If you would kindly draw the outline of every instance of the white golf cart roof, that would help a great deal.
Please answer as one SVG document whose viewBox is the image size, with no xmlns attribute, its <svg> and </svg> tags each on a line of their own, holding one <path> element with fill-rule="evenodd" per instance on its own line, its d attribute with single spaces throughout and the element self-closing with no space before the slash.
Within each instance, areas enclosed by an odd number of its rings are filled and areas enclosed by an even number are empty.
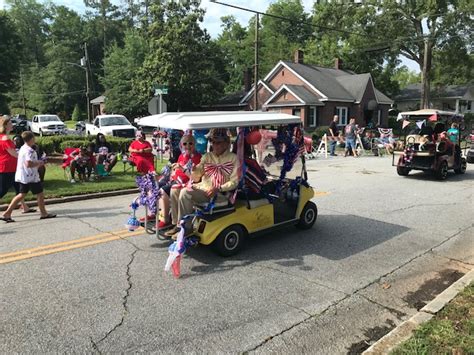
<svg viewBox="0 0 474 355">
<path fill-rule="evenodd" d="M 453 117 L 463 117 L 463 115 L 452 111 L 445 111 L 434 109 L 424 109 L 420 110 L 414 111 L 401 112 L 398 117 L 397 120 L 399 121 L 403 119 L 406 119 L 413 118 L 415 119 L 421 116 L 427 117 L 426 116 L 438 115 L 437 116 L 450 118 Z"/>
<path fill-rule="evenodd" d="M 301 123 L 300 117 L 282 113 L 276 112 L 242 111 L 212 111 L 210 112 L 193 112 L 171 113 L 164 113 L 141 118 L 136 122 L 139 126 L 171 129 L 184 130 L 219 128 L 248 127 L 253 126 L 278 125 L 296 124 Z"/>
</svg>

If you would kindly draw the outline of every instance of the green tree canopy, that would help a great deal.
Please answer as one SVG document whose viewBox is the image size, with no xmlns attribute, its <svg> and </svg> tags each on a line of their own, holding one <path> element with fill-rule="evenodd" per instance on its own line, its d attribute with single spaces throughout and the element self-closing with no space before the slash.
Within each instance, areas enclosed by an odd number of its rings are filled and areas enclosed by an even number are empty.
<svg viewBox="0 0 474 355">
<path fill-rule="evenodd" d="M 140 97 L 133 84 L 136 79 L 136 74 L 142 66 L 148 50 L 146 39 L 136 30 L 126 32 L 123 48 L 116 44 L 109 48 L 107 55 L 104 61 L 104 76 L 100 78 L 105 89 L 106 103 L 106 108 L 107 112 L 115 112 L 123 114 L 130 118 L 140 114 L 146 113 L 147 104 L 143 97 Z"/>
<path fill-rule="evenodd" d="M 152 21 L 149 26 L 147 34 L 150 42 L 150 50 L 145 59 L 144 64 L 135 83 L 139 89 L 143 100 L 149 99 L 152 87 L 154 83 L 169 85 L 169 93 L 165 99 L 168 105 L 168 109 L 182 111 L 194 109 L 217 98 L 222 91 L 224 83 L 221 78 L 222 73 L 218 71 L 216 63 L 220 56 L 215 53 L 216 48 L 212 44 L 206 31 L 201 28 L 200 24 L 203 20 L 204 10 L 199 7 L 201 1 L 195 0 L 184 2 L 174 2 L 154 3 L 150 9 Z"/>
<path fill-rule="evenodd" d="M 0 113 L 5 113 L 9 112 L 6 93 L 10 90 L 17 78 L 20 67 L 17 57 L 21 49 L 19 43 L 19 37 L 16 31 L 15 24 L 6 12 L 0 9 L 0 52 L 2 56 L 0 63 Z"/>
</svg>

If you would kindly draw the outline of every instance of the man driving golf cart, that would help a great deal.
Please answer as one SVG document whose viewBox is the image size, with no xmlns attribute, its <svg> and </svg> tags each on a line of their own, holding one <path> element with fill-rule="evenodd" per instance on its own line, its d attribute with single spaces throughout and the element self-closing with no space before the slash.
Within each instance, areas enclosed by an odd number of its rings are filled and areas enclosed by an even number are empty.
<svg viewBox="0 0 474 355">
<path fill-rule="evenodd" d="M 179 195 L 177 221 L 180 221 L 184 216 L 192 213 L 196 204 L 209 203 L 213 199 L 216 205 L 227 204 L 229 200 L 229 192 L 236 189 L 239 182 L 238 175 L 238 162 L 236 154 L 230 152 L 230 138 L 227 133 L 227 129 L 212 129 L 209 134 L 209 140 L 211 144 L 212 151 L 203 156 L 200 163 L 192 168 L 192 181 L 201 181 L 192 185 L 190 189 L 183 188 Z M 166 236 L 176 238 L 180 228 L 176 225 L 164 234 Z"/>
</svg>

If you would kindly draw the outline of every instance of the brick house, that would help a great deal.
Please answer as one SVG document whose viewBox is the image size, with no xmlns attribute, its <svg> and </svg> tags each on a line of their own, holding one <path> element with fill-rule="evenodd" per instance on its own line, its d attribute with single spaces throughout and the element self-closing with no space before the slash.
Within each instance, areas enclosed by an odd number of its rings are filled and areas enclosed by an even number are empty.
<svg viewBox="0 0 474 355">
<path fill-rule="evenodd" d="M 356 74 L 350 71 L 341 69 L 341 61 L 336 59 L 334 68 L 327 68 L 303 63 L 303 52 L 296 50 L 294 62 L 280 61 L 263 79 L 258 82 L 257 90 L 258 100 L 258 109 L 266 111 L 278 111 L 300 116 L 306 130 L 311 130 L 319 126 L 328 126 L 335 114 L 339 114 L 339 125 L 345 125 L 350 117 L 354 117 L 359 125 L 365 126 L 372 122 L 376 125 L 386 126 L 388 122 L 388 111 L 394 102 L 374 87 L 373 81 L 370 73 Z M 248 85 L 248 74 L 245 79 L 247 90 L 229 95 L 207 108 L 219 110 L 253 110 L 254 100 L 254 88 Z"/>
</svg>

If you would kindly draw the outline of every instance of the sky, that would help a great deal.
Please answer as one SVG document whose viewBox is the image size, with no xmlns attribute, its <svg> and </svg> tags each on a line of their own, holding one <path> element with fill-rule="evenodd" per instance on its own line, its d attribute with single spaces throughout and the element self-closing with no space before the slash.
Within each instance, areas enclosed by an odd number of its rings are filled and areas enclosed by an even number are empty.
<svg viewBox="0 0 474 355">
<path fill-rule="evenodd" d="M 206 13 L 203 25 L 208 31 L 213 38 L 217 37 L 221 30 L 220 25 L 220 17 L 227 15 L 233 15 L 241 24 L 246 25 L 252 15 L 252 13 L 227 7 L 213 3 L 209 0 L 202 0 L 202 7 L 206 9 Z M 220 0 L 220 1 L 229 3 L 259 11 L 264 12 L 273 1 L 271 0 Z M 66 6 L 81 14 L 85 13 L 85 8 L 83 0 L 51 0 L 53 3 Z M 417 63 L 401 56 L 402 65 L 405 65 L 412 70 L 419 72 L 419 67 Z M 302 0 L 306 11 L 311 12 L 314 0 Z M 5 7 L 5 0 L 0 0 L 0 9 Z M 119 5 L 122 0 L 110 0 L 115 4 Z M 46 1 L 39 0 L 39 1 L 46 2 Z"/>
</svg>

